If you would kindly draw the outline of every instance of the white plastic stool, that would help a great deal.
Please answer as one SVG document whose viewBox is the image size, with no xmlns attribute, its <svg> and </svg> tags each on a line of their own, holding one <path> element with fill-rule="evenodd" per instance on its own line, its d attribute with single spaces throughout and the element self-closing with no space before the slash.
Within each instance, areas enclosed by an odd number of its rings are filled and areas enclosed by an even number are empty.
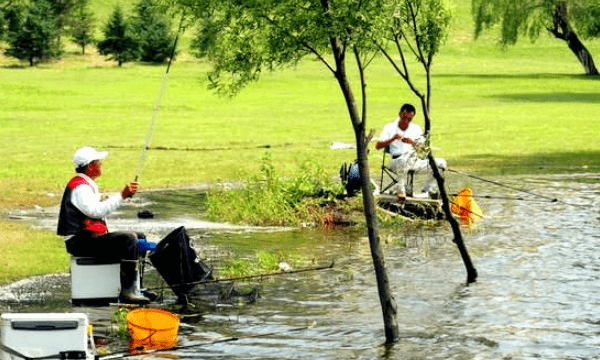
<svg viewBox="0 0 600 360">
<path fill-rule="evenodd" d="M 84 303 L 108 303 L 118 301 L 119 295 L 121 291 L 120 272 L 120 260 L 111 260 L 88 257 L 78 257 L 72 256 L 71 261 L 71 297 L 73 305 L 80 305 Z"/>
</svg>

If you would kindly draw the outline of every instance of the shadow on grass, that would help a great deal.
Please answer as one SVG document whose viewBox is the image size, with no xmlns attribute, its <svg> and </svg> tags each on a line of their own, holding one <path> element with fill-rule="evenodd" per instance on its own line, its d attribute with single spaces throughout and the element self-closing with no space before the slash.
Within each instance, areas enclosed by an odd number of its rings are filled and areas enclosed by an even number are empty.
<svg viewBox="0 0 600 360">
<path fill-rule="evenodd" d="M 600 151 L 576 151 L 572 152 L 538 153 L 534 154 L 506 156 L 491 154 L 481 154 L 468 156 L 455 159 L 449 161 L 449 168 L 464 169 L 474 173 L 483 174 L 508 175 L 534 174 L 558 174 L 581 173 L 591 172 L 596 173 L 600 173 Z"/>
<path fill-rule="evenodd" d="M 600 81 L 600 76 L 580 74 L 566 74 L 544 73 L 522 73 L 520 74 L 436 74 L 436 77 L 443 78 L 469 79 L 467 78 L 476 79 L 491 80 L 495 79 L 500 80 L 529 80 L 527 79 L 538 80 L 542 79 L 551 80 L 579 80 Z"/>
<path fill-rule="evenodd" d="M 559 92 L 555 92 L 553 93 L 545 93 L 513 94 L 507 94 L 490 96 L 501 100 L 513 102 L 516 101 L 536 102 L 541 103 L 548 102 L 555 103 L 559 102 L 568 103 L 596 103 L 600 102 L 600 93 L 581 93 Z"/>
</svg>

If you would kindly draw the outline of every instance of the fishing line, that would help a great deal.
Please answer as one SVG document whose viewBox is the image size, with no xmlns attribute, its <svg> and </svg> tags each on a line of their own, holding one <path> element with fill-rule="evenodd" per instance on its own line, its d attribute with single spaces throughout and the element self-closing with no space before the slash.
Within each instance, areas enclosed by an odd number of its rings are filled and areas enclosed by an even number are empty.
<svg viewBox="0 0 600 360">
<path fill-rule="evenodd" d="M 150 146 L 150 140 L 152 135 L 153 129 L 158 113 L 161 101 L 165 91 L 170 68 L 175 55 L 178 39 L 182 29 L 185 16 L 185 12 L 181 18 L 175 39 L 171 51 L 171 55 L 161 84 L 161 88 L 156 101 L 153 112 L 149 129 L 145 140 L 145 144 L 142 151 L 135 178 L 136 182 L 140 180 L 146 156 L 147 151 Z"/>
<path fill-rule="evenodd" d="M 465 197 L 470 197 L 478 199 L 495 199 L 506 200 L 523 201 L 530 202 L 543 203 L 547 203 L 550 201 L 543 200 L 529 199 L 521 197 L 502 196 L 490 195 L 464 195 L 456 193 L 452 194 L 448 194 L 451 196 L 458 197 L 456 196 Z"/>
<path fill-rule="evenodd" d="M 562 203 L 562 204 L 580 207 L 588 207 L 587 205 L 575 204 L 570 203 L 562 201 L 557 198 L 554 198 L 540 194 L 527 190 L 502 183 L 486 179 L 473 175 L 462 172 L 452 169 L 448 169 L 448 171 L 463 175 L 468 177 L 499 186 L 507 188 L 534 196 L 546 199 L 550 202 Z"/>
<path fill-rule="evenodd" d="M 184 286 L 205 284 L 214 283 L 225 282 L 229 282 L 241 280 L 245 280 L 268 277 L 280 275 L 284 275 L 298 273 L 313 271 L 317 271 L 329 269 L 333 268 L 335 262 L 332 261 L 331 265 L 300 269 L 296 270 L 282 271 L 269 273 L 249 275 L 222 279 L 204 280 L 194 282 L 175 284 L 171 284 L 170 287 L 175 288 Z M 147 290 L 160 290 L 164 287 L 160 287 L 158 288 L 150 288 Z"/>
</svg>

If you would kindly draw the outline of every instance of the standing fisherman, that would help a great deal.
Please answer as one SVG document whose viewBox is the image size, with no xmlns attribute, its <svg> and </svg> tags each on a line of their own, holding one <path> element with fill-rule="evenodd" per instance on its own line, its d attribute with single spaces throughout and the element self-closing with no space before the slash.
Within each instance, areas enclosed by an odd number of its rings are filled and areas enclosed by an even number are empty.
<svg viewBox="0 0 600 360">
<path fill-rule="evenodd" d="M 120 206 L 124 200 L 133 196 L 138 191 L 138 182 L 130 182 L 120 193 L 106 198 L 102 197 L 95 179 L 101 175 L 102 167 L 102 160 L 107 156 L 107 152 L 99 152 L 91 147 L 82 147 L 75 152 L 73 160 L 77 174 L 67 184 L 62 200 L 58 223 L 57 234 L 64 237 L 67 251 L 74 256 L 78 256 L 125 260 L 121 262 L 121 300 L 130 303 L 148 303 L 149 299 L 141 295 L 138 270 L 138 261 L 139 257 L 137 246 L 138 239 L 146 238 L 143 233 L 129 232 L 108 232 L 105 217 Z"/>
</svg>

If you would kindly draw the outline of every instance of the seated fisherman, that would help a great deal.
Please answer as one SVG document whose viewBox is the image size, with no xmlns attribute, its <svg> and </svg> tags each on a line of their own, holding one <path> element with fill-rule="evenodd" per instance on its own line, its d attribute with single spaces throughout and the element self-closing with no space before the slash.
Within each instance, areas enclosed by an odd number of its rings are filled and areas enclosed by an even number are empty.
<svg viewBox="0 0 600 360">
<path fill-rule="evenodd" d="M 139 238 L 145 238 L 144 234 L 133 232 L 108 232 L 105 217 L 120 206 L 124 199 L 130 198 L 137 192 L 138 186 L 137 182 L 131 182 L 118 194 L 108 197 L 102 197 L 95 179 L 101 175 L 102 165 L 101 160 L 107 156 L 107 152 L 99 152 L 91 147 L 82 147 L 75 152 L 73 160 L 77 174 L 67 184 L 62 200 L 58 223 L 57 234 L 65 237 L 66 251 L 75 256 L 92 257 L 125 260 L 121 262 L 121 301 L 133 303 L 146 303 L 150 300 L 141 294 L 138 273 L 138 262 L 139 258 L 137 244 Z"/>
<path fill-rule="evenodd" d="M 398 174 L 398 197 L 400 201 L 405 200 L 406 196 L 405 183 L 407 174 L 410 169 L 416 172 L 427 172 L 431 175 L 426 180 L 422 191 L 429 194 L 432 197 L 437 197 L 437 186 L 434 179 L 427 159 L 418 159 L 416 151 L 417 147 L 424 144 L 425 140 L 423 136 L 423 131 L 419 125 L 412 123 L 412 120 L 416 113 L 415 107 L 410 104 L 405 104 L 400 108 L 399 117 L 394 121 L 385 125 L 376 145 L 376 149 L 382 149 L 388 147 L 392 160 L 389 166 L 390 170 Z M 435 158 L 436 164 L 442 173 L 447 167 L 446 161 L 440 158 Z"/>
</svg>

